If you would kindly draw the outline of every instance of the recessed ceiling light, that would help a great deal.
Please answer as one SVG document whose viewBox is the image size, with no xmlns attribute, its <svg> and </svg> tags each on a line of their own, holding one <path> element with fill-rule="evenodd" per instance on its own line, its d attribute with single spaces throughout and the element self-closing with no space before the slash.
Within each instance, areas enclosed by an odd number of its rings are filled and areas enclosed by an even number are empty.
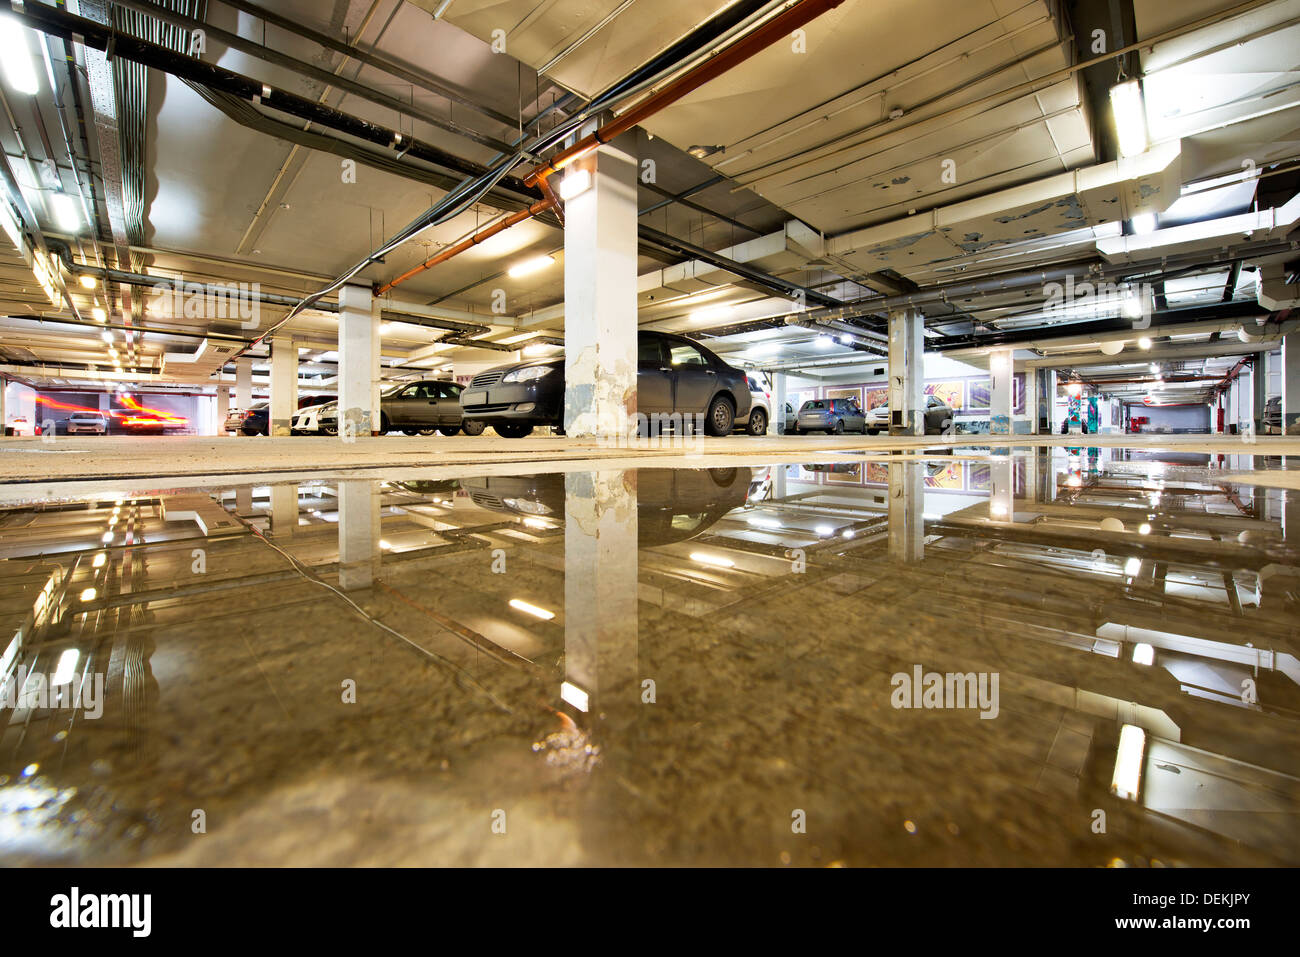
<svg viewBox="0 0 1300 957">
<path fill-rule="evenodd" d="M 519 278 L 541 270 L 553 264 L 555 257 L 548 255 L 542 255 L 525 260 L 516 264 L 508 269 L 508 275 L 512 278 Z"/>
</svg>

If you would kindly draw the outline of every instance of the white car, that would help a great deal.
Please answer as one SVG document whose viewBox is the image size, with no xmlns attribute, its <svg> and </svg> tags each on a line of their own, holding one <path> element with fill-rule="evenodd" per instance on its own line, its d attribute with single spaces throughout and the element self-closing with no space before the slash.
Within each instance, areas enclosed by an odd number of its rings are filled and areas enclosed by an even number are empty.
<svg viewBox="0 0 1300 957">
<path fill-rule="evenodd" d="M 737 416 L 735 420 L 735 428 L 742 429 L 751 435 L 760 436 L 767 433 L 771 420 L 771 397 L 769 392 L 764 389 L 753 376 L 747 376 L 751 397 L 751 407 L 749 412 L 745 417 Z"/>
<path fill-rule="evenodd" d="M 9 420 L 5 430 L 6 435 L 17 436 L 34 436 L 37 434 L 36 427 L 24 416 L 19 416 Z"/>
<path fill-rule="evenodd" d="M 870 410 L 865 413 L 865 434 L 874 435 L 882 431 L 888 431 L 890 426 L 889 408 L 887 404 L 882 404 Z"/>
<path fill-rule="evenodd" d="M 337 415 L 338 405 L 337 401 L 327 401 L 327 402 L 298 410 L 295 414 L 292 421 L 292 434 L 316 434 L 337 435 L 338 429 Z"/>
<path fill-rule="evenodd" d="M 107 417 L 102 413 L 85 411 L 87 412 L 74 412 L 68 418 L 66 424 L 67 435 L 84 434 L 106 435 L 108 431 Z"/>
<path fill-rule="evenodd" d="M 241 428 L 245 413 L 245 410 L 232 408 L 229 412 L 224 424 L 224 431 L 229 432 L 239 432 Z"/>
</svg>

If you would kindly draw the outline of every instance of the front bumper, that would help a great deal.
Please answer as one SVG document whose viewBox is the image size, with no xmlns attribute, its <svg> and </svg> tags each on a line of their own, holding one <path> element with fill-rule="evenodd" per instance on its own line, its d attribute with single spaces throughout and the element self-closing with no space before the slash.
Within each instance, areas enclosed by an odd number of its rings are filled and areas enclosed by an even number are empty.
<svg viewBox="0 0 1300 957">
<path fill-rule="evenodd" d="M 563 391 L 555 386 L 548 377 L 523 383 L 497 383 L 484 387 L 470 386 L 463 391 L 461 397 L 463 419 L 482 421 L 489 425 L 498 422 L 526 423 L 548 425 L 560 422 L 563 414 Z"/>
</svg>

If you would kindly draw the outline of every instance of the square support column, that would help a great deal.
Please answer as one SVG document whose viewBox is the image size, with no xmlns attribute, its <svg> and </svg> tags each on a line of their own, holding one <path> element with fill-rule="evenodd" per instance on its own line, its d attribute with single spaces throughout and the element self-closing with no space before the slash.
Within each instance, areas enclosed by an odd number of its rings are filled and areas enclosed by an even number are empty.
<svg viewBox="0 0 1300 957">
<path fill-rule="evenodd" d="M 252 357 L 244 356 L 236 359 L 236 384 L 235 388 L 236 400 L 236 407 L 241 411 L 247 411 L 252 405 Z"/>
<path fill-rule="evenodd" d="M 1293 332 L 1283 337 L 1281 356 L 1281 430 L 1284 435 L 1300 435 L 1300 332 Z"/>
<path fill-rule="evenodd" d="M 565 404 L 563 422 L 567 435 L 618 439 L 628 436 L 637 408 L 637 155 L 635 134 L 625 134 L 577 161 L 564 172 L 564 178 L 589 178 L 591 186 L 565 203 Z"/>
<path fill-rule="evenodd" d="M 339 437 L 346 441 L 362 436 L 377 434 L 380 427 L 378 370 L 380 353 L 379 324 L 375 315 L 375 305 L 370 288 L 358 285 L 346 285 L 340 291 L 338 402 L 339 414 Z"/>
<path fill-rule="evenodd" d="M 297 347 L 291 336 L 272 339 L 271 391 L 268 433 L 272 436 L 290 436 L 292 427 L 292 421 L 297 409 L 298 363 Z"/>
<path fill-rule="evenodd" d="M 1014 389 L 1014 371 L 1013 354 L 1010 349 L 991 351 L 988 358 L 991 381 L 990 422 L 990 435 L 1009 435 L 1013 433 Z"/>
<path fill-rule="evenodd" d="M 770 428 L 777 434 L 785 434 L 785 406 L 787 402 L 787 375 L 783 373 L 773 373 L 771 376 L 773 384 L 771 419 Z"/>
<path fill-rule="evenodd" d="M 916 309 L 906 309 L 889 314 L 889 375 L 888 398 L 890 413 L 890 435 L 924 435 L 923 318 Z"/>
<path fill-rule="evenodd" d="M 1254 435 L 1265 435 L 1264 413 L 1267 397 L 1267 365 L 1268 357 L 1267 353 L 1258 353 L 1251 359 L 1251 392 L 1252 396 L 1251 411 Z"/>
</svg>

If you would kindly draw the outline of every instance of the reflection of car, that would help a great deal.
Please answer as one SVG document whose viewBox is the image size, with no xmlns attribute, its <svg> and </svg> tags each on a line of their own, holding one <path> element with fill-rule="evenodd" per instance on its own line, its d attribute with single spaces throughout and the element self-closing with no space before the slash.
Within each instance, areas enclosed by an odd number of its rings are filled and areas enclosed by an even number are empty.
<svg viewBox="0 0 1300 957">
<path fill-rule="evenodd" d="M 636 475 L 638 543 L 643 546 L 681 542 L 701 534 L 725 514 L 744 505 L 749 494 L 754 472 L 746 466 L 708 469 L 638 469 Z M 561 473 L 521 476 L 486 476 L 462 479 L 461 486 L 469 491 L 474 504 L 496 511 L 510 512 L 529 518 L 563 520 L 565 513 L 565 476 Z"/>
<path fill-rule="evenodd" d="M 737 416 L 735 424 L 737 428 L 744 429 L 748 434 L 758 436 L 766 434 L 771 418 L 770 408 L 771 404 L 770 395 L 754 377 L 748 376 L 747 381 L 751 398 L 751 407 L 747 416 Z"/>
<path fill-rule="evenodd" d="M 824 431 L 830 433 L 841 434 L 847 431 L 861 432 L 865 430 L 864 415 L 857 401 L 851 398 L 828 398 L 806 401 L 800 409 L 796 424 L 796 433 L 803 434 L 812 431 Z"/>
<path fill-rule="evenodd" d="M 409 435 L 431 435 L 436 431 L 448 436 L 457 435 L 463 428 L 467 435 L 480 435 L 484 428 L 483 423 L 463 421 L 459 397 L 462 387 L 454 382 L 438 380 L 424 380 L 397 386 L 383 393 L 380 403 L 380 433 L 400 430 Z M 296 434 L 321 433 L 335 436 L 338 431 L 338 401 L 334 400 L 301 411 L 294 417 L 293 430 Z"/>
<path fill-rule="evenodd" d="M 269 403 L 264 402 L 254 406 L 245 412 L 240 425 L 240 432 L 245 435 L 269 435 Z"/>
<path fill-rule="evenodd" d="M 936 395 L 926 395 L 925 400 L 925 433 L 930 434 L 942 434 L 953 428 L 955 411 Z M 867 434 L 873 435 L 881 431 L 888 431 L 890 426 L 889 406 L 883 403 L 867 412 L 865 426 Z"/>
<path fill-rule="evenodd" d="M 691 339 L 666 333 L 641 331 L 638 337 L 637 409 L 643 415 L 703 415 L 705 432 L 713 436 L 729 435 L 738 419 L 749 420 L 751 399 L 746 375 Z M 495 367 L 476 375 L 460 397 L 466 421 L 482 421 L 507 438 L 527 436 L 536 425 L 562 427 L 565 387 L 563 358 L 551 358 Z"/>
<path fill-rule="evenodd" d="M 1264 406 L 1262 419 L 1264 428 L 1270 431 L 1274 429 L 1281 431 L 1281 396 L 1274 396 L 1267 399 Z"/>
<path fill-rule="evenodd" d="M 101 412 L 74 412 L 66 420 L 66 434 L 87 434 L 106 435 L 108 430 L 107 419 Z"/>
</svg>

